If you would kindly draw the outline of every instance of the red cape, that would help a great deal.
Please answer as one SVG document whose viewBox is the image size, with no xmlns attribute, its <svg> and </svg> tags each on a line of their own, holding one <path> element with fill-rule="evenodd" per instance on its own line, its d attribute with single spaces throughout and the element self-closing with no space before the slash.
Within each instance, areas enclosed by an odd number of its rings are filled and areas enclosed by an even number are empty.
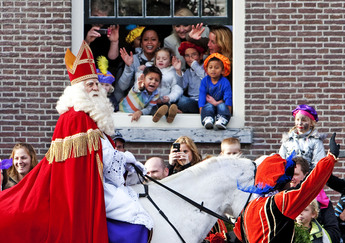
<svg viewBox="0 0 345 243">
<path fill-rule="evenodd" d="M 102 150 L 100 138 L 101 134 L 95 122 L 84 112 L 76 112 L 73 108 L 60 116 L 55 129 L 50 149 L 41 162 L 15 186 L 0 193 L 0 233 L 2 241 L 14 243 L 21 242 L 29 243 L 48 242 L 88 242 L 107 243 L 108 239 L 102 180 Z"/>
</svg>

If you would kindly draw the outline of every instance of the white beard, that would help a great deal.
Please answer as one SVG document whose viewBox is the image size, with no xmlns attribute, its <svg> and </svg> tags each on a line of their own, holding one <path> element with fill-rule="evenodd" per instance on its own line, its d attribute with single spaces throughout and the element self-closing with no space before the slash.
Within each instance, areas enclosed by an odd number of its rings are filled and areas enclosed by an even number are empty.
<svg viewBox="0 0 345 243">
<path fill-rule="evenodd" d="M 86 93 L 84 86 L 84 81 L 71 86 L 66 87 L 63 94 L 59 99 L 57 103 L 56 109 L 60 115 L 68 111 L 72 107 L 74 107 L 75 111 L 83 111 L 88 114 L 96 123 L 99 129 L 105 133 L 109 135 L 114 135 L 115 130 L 115 126 L 113 120 L 111 116 L 114 110 L 113 106 L 110 101 L 107 97 L 105 89 L 100 86 L 98 96 L 91 96 L 96 92 Z"/>
</svg>

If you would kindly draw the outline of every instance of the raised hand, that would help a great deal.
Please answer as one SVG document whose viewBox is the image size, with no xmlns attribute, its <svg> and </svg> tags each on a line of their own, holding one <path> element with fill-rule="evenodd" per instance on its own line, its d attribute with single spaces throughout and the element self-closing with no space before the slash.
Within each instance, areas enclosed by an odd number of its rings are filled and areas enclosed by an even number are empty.
<svg viewBox="0 0 345 243">
<path fill-rule="evenodd" d="M 97 26 L 93 26 L 88 32 L 86 36 L 85 40 L 88 45 L 93 42 L 96 38 L 101 37 L 101 34 L 96 31 L 100 29 L 101 28 Z"/>
<path fill-rule="evenodd" d="M 336 133 L 333 133 L 332 137 L 331 138 L 329 143 L 330 153 L 331 153 L 337 158 L 339 157 L 340 147 L 340 145 L 338 144 L 336 144 L 335 139 Z"/>
<path fill-rule="evenodd" d="M 198 40 L 200 39 L 202 34 L 205 30 L 204 26 L 203 28 L 203 23 L 199 23 L 201 24 L 197 24 L 196 26 L 192 25 L 192 29 L 189 33 L 189 37 L 193 39 Z"/>
<path fill-rule="evenodd" d="M 173 56 L 172 59 L 172 64 L 176 71 L 181 71 L 181 60 L 175 56 Z"/>
<path fill-rule="evenodd" d="M 130 52 L 130 56 L 127 52 L 125 48 L 120 48 L 120 53 L 121 57 L 127 66 L 131 66 L 133 63 L 133 54 L 134 53 Z"/>
<path fill-rule="evenodd" d="M 144 74 L 141 74 L 138 79 L 137 81 L 138 87 L 139 90 L 142 91 L 143 91 L 145 87 L 144 80 Z"/>
<path fill-rule="evenodd" d="M 112 26 L 108 27 L 108 32 L 107 36 L 110 42 L 110 45 L 108 53 L 108 58 L 111 60 L 115 60 L 119 55 L 119 25 L 110 25 Z"/>
<path fill-rule="evenodd" d="M 119 25 L 109 25 L 111 26 L 107 29 L 110 30 L 109 34 L 107 35 L 108 39 L 112 42 L 115 42 L 119 40 Z"/>
</svg>

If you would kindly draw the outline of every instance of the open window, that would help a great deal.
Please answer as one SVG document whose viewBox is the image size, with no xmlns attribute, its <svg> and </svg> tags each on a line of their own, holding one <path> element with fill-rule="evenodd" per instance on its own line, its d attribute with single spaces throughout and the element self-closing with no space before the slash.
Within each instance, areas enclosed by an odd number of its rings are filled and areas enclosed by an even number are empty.
<svg viewBox="0 0 345 243">
<path fill-rule="evenodd" d="M 171 25 L 204 23 L 206 25 L 231 25 L 233 33 L 233 84 L 232 88 L 233 92 L 233 115 L 226 131 L 222 131 L 206 130 L 202 127 L 199 114 L 178 114 L 173 123 L 169 124 L 163 119 L 157 123 L 152 123 L 152 116 L 142 116 L 138 122 L 130 122 L 131 118 L 125 113 L 114 113 L 113 116 L 116 123 L 116 127 L 126 136 L 126 140 L 138 142 L 163 142 L 174 141 L 178 136 L 185 135 L 192 137 L 195 142 L 219 142 L 225 137 L 235 136 L 241 138 L 242 143 L 252 143 L 252 129 L 244 127 L 244 111 L 245 107 L 244 98 L 244 13 L 245 5 L 243 1 L 221 0 L 149 0 L 115 0 L 110 3 L 111 9 L 107 16 L 93 16 L 92 9 L 93 0 L 84 0 L 84 2 L 76 0 L 72 0 L 72 51 L 76 53 L 84 36 L 84 24 L 98 24 L 96 23 L 126 25 L 130 24 L 143 25 L 159 25 L 164 27 L 163 31 L 171 31 Z M 174 15 L 175 10 L 181 7 L 187 7 L 192 11 L 194 16 L 183 17 Z M 160 11 L 154 11 L 158 7 L 154 5 L 160 4 Z"/>
</svg>

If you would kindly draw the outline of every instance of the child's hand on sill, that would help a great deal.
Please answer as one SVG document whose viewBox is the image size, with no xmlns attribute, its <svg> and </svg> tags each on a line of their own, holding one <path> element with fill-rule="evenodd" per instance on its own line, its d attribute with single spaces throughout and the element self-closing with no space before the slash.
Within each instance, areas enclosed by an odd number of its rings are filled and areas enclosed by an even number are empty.
<svg viewBox="0 0 345 243">
<path fill-rule="evenodd" d="M 137 111 L 133 112 L 135 113 L 129 114 L 129 116 L 132 116 L 131 122 L 136 121 L 138 121 L 140 118 L 142 114 L 143 113 L 139 110 Z"/>
</svg>

